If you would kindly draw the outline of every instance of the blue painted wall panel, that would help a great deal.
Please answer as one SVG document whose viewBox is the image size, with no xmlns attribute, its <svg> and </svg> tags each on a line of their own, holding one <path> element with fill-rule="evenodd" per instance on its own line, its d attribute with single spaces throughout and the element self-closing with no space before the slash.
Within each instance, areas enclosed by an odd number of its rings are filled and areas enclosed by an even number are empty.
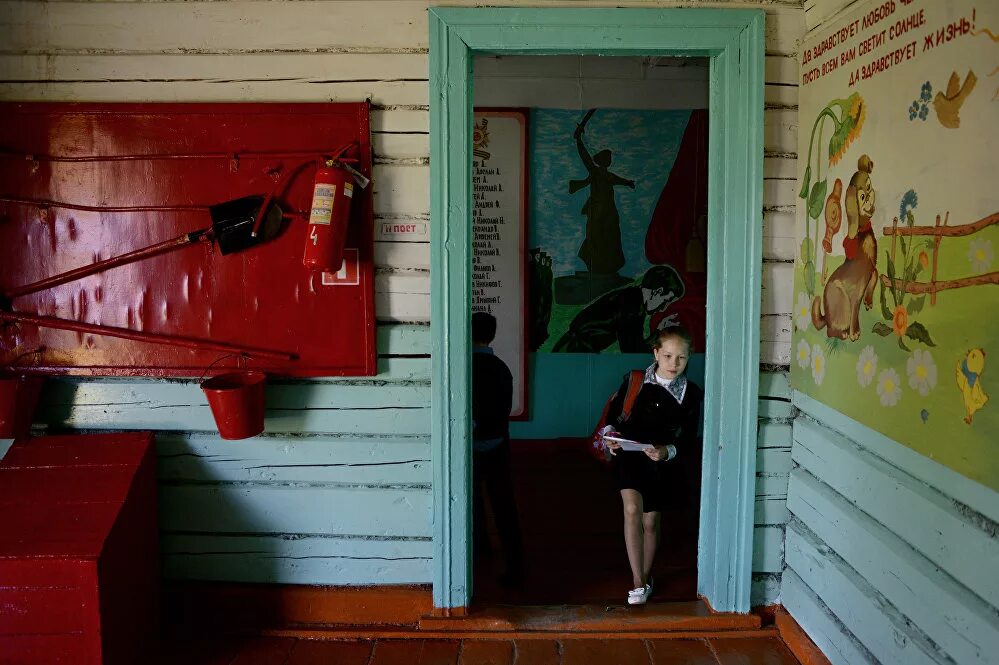
<svg viewBox="0 0 999 665">
<path fill-rule="evenodd" d="M 999 506 L 997 494 L 942 467 L 798 392 L 793 401 L 803 411 L 793 422 L 792 468 L 786 503 L 791 515 L 785 545 L 787 564 L 780 597 L 798 621 L 834 662 L 856 662 L 838 659 L 838 654 L 857 654 L 857 644 L 872 662 L 923 662 L 992 663 L 999 647 L 999 582 L 993 573 L 999 553 L 996 523 L 991 517 Z"/>
</svg>

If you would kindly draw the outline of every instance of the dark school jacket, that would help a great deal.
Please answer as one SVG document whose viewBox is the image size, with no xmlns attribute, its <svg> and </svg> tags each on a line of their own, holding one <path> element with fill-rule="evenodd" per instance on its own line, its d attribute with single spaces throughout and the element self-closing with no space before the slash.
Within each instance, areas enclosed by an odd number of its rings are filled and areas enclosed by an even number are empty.
<svg viewBox="0 0 999 665">
<path fill-rule="evenodd" d="M 683 404 L 679 403 L 667 389 L 657 383 L 644 383 L 636 399 L 629 419 L 623 423 L 619 421 L 628 384 L 627 375 L 609 409 L 606 422 L 612 425 L 625 438 L 658 446 L 672 444 L 677 447 L 677 458 L 688 457 L 700 449 L 698 435 L 704 390 L 688 379 Z"/>
</svg>

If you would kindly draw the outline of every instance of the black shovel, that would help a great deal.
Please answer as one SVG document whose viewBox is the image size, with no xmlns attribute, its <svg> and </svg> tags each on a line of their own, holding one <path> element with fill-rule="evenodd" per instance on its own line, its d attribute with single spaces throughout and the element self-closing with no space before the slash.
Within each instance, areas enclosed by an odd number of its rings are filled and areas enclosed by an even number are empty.
<svg viewBox="0 0 999 665">
<path fill-rule="evenodd" d="M 51 288 L 115 267 L 131 263 L 178 249 L 201 241 L 216 242 L 222 255 L 226 255 L 246 249 L 271 239 L 280 232 L 283 214 L 278 204 L 271 197 L 253 195 L 214 205 L 209 208 L 212 222 L 210 227 L 199 229 L 159 243 L 85 266 L 64 272 L 27 285 L 3 292 L 3 306 L 15 298 Z M 266 200 L 269 204 L 265 214 L 260 215 L 261 207 Z M 259 215 L 260 227 L 256 234 L 254 230 Z"/>
</svg>

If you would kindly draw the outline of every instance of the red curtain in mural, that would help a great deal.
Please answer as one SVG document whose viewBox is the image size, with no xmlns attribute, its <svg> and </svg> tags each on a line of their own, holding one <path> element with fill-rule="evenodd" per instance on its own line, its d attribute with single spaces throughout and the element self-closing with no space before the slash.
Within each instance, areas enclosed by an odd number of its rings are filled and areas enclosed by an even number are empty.
<svg viewBox="0 0 999 665">
<path fill-rule="evenodd" d="M 696 352 L 704 352 L 705 307 L 706 303 L 706 253 L 707 243 L 706 226 L 708 194 L 707 145 L 708 110 L 693 110 L 675 161 L 652 216 L 645 240 L 645 254 L 652 264 L 668 264 L 676 269 L 685 284 L 685 294 L 680 301 L 670 306 L 668 310 L 653 317 L 651 326 L 654 331 L 663 317 L 676 314 L 676 320 L 691 331 Z"/>
</svg>

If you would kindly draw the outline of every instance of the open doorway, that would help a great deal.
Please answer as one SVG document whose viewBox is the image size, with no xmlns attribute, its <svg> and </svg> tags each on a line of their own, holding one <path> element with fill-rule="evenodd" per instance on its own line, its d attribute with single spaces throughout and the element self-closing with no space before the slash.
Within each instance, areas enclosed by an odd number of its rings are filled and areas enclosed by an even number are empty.
<svg viewBox="0 0 999 665">
<path fill-rule="evenodd" d="M 716 610 L 746 612 L 749 607 L 755 468 L 756 410 L 758 380 L 762 207 L 763 12 L 746 10 L 539 9 L 435 8 L 430 11 L 431 157 L 431 308 L 433 383 L 431 392 L 434 517 L 434 604 L 448 613 L 465 611 L 471 599 L 472 575 L 471 504 L 470 323 L 472 276 L 472 181 L 473 131 L 472 60 L 476 54 L 581 54 L 705 57 L 709 60 L 709 137 L 708 252 L 706 337 L 703 477 L 697 551 L 697 590 Z"/>
<path fill-rule="evenodd" d="M 499 443 L 473 430 L 473 582 L 475 604 L 621 604 L 634 583 L 625 546 L 620 481 L 621 459 L 602 464 L 602 452 L 591 449 L 591 435 L 605 402 L 630 371 L 651 367 L 655 334 L 678 325 L 689 331 L 693 343 L 684 377 L 694 385 L 686 404 L 699 421 L 700 409 L 690 402 L 704 384 L 704 348 L 707 288 L 708 66 L 707 58 L 574 55 L 546 56 L 502 56 L 476 55 L 472 69 L 475 109 L 472 154 L 472 311 L 492 314 L 499 325 L 489 350 L 513 371 L 511 441 Z M 659 532 L 661 542 L 652 571 L 655 587 L 651 601 L 695 599 L 701 453 L 698 426 L 662 473 L 662 491 L 642 497 L 648 523 Z M 496 403 L 495 380 L 479 376 L 496 362 L 475 356 L 484 348 L 473 347 L 473 416 Z"/>
</svg>

